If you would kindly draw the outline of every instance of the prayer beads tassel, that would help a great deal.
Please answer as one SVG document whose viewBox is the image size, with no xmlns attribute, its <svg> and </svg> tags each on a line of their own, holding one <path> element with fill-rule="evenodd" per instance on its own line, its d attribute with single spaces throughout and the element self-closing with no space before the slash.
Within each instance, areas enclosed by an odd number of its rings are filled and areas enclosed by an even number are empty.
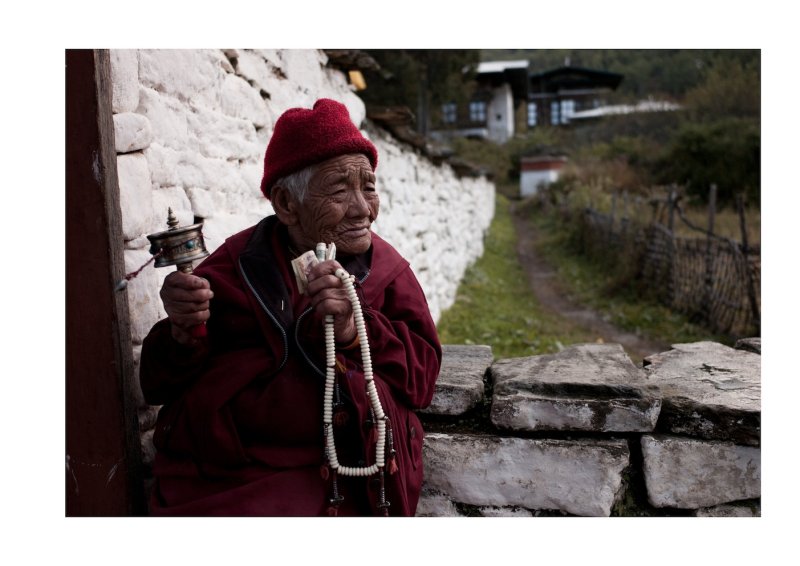
<svg viewBox="0 0 800 566">
<path fill-rule="evenodd" d="M 396 460 L 396 453 L 394 449 L 393 442 L 393 434 L 391 426 L 391 422 L 387 416 L 386 420 L 387 432 L 386 431 L 387 439 L 387 443 L 389 451 L 387 458 L 387 469 L 390 476 L 397 472 L 398 468 Z"/>
<path fill-rule="evenodd" d="M 338 515 L 338 509 L 343 498 L 338 495 L 337 475 L 363 477 L 378 474 L 380 481 L 380 497 L 378 506 L 387 517 L 389 504 L 385 499 L 384 469 L 388 462 L 390 474 L 396 473 L 397 469 L 391 436 L 389 421 L 383 410 L 374 380 L 372 363 L 365 321 L 355 288 L 355 277 L 349 274 L 342 268 L 338 268 L 334 275 L 341 280 L 344 289 L 352 305 L 353 315 L 362 358 L 362 366 L 372 425 L 368 434 L 368 447 L 375 446 L 375 463 L 369 466 L 353 467 L 340 465 L 336 451 L 333 428 L 341 426 L 345 423 L 348 415 L 341 406 L 336 378 L 337 363 L 335 351 L 334 321 L 331 315 L 325 316 L 326 379 L 323 402 L 324 439 L 327 464 L 333 477 L 332 485 L 333 493 L 327 513 L 333 516 Z M 316 255 L 320 261 L 335 259 L 335 246 L 321 243 L 316 246 Z"/>
</svg>

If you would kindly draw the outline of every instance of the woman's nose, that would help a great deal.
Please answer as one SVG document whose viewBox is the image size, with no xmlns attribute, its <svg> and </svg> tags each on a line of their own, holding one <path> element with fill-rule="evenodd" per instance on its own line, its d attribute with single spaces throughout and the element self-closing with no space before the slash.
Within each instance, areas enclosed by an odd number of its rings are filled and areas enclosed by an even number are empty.
<svg viewBox="0 0 800 566">
<path fill-rule="evenodd" d="M 367 216 L 370 212 L 368 204 L 361 189 L 356 188 L 356 189 L 352 191 L 348 210 L 348 215 L 352 217 L 361 216 Z"/>
</svg>

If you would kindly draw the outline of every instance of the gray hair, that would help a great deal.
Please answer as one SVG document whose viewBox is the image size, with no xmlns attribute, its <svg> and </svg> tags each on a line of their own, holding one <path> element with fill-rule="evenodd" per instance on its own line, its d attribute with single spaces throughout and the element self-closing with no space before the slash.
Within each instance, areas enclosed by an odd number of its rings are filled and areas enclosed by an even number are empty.
<svg viewBox="0 0 800 566">
<path fill-rule="evenodd" d="M 302 203 L 305 197 L 306 192 L 311 179 L 317 170 L 316 164 L 313 164 L 276 180 L 272 187 L 281 186 L 288 190 L 291 195 L 296 199 L 298 203 Z"/>
</svg>

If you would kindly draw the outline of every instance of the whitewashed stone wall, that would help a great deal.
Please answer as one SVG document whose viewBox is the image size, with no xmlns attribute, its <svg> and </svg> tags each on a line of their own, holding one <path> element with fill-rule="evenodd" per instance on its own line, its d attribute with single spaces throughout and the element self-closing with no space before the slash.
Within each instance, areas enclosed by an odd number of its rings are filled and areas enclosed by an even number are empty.
<svg viewBox="0 0 800 566">
<path fill-rule="evenodd" d="M 453 304 L 458 285 L 467 267 L 483 254 L 483 238 L 494 215 L 494 186 L 484 178 L 458 178 L 449 166 L 436 167 L 424 157 L 395 142 L 386 131 L 368 128 L 366 132 L 379 151 L 377 179 L 381 197 L 380 215 L 374 225 L 375 231 L 390 242 L 409 261 L 425 292 L 434 320 L 438 320 L 440 313 Z"/>
<path fill-rule="evenodd" d="M 380 154 L 377 175 L 382 208 L 374 229 L 410 261 L 425 292 L 435 321 L 453 303 L 458 285 L 467 267 L 483 253 L 483 237 L 494 214 L 494 185 L 485 179 L 458 178 L 448 165 L 437 166 L 413 149 L 366 122 L 364 102 L 354 93 L 343 72 L 326 66 L 327 56 L 320 50 L 228 50 L 112 50 L 112 97 L 124 236 L 126 272 L 134 271 L 151 257 L 146 235 L 166 229 L 167 208 L 171 206 L 182 226 L 193 223 L 195 216 L 204 217 L 204 232 L 208 249 L 213 252 L 229 236 L 254 224 L 273 210 L 260 191 L 263 156 L 277 118 L 290 107 L 312 107 L 317 98 L 328 97 L 347 105 L 352 119 L 376 145 Z M 142 340 L 156 321 L 166 316 L 157 293 L 170 268 L 156 269 L 149 267 L 129 283 L 134 359 L 138 361 Z M 149 410 L 140 398 L 142 411 Z"/>
</svg>

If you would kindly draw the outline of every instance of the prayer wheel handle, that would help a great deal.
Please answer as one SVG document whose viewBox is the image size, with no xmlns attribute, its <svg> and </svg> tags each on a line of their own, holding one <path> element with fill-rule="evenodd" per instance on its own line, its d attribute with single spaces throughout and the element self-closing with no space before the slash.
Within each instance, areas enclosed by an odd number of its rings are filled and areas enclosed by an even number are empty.
<svg viewBox="0 0 800 566">
<path fill-rule="evenodd" d="M 150 253 L 155 256 L 155 267 L 176 266 L 178 271 L 188 274 L 193 273 L 193 262 L 209 255 L 204 242 L 202 231 L 203 222 L 183 227 L 178 227 L 178 221 L 171 208 L 168 208 L 168 230 L 146 236 L 151 242 Z M 191 335 L 196 338 L 201 338 L 207 336 L 207 329 L 204 322 L 192 328 Z"/>
</svg>

